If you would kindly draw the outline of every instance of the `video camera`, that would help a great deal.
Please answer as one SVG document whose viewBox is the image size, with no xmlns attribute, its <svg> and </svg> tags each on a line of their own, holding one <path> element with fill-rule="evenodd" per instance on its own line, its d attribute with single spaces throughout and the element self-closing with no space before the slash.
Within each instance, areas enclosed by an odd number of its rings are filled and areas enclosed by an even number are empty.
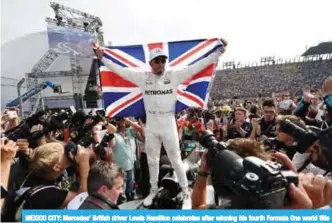
<svg viewBox="0 0 332 223">
<path fill-rule="evenodd" d="M 317 140 L 321 148 L 322 153 L 325 157 L 328 165 L 328 171 L 332 169 L 332 126 L 326 129 L 322 130 L 319 128 L 313 126 L 309 126 L 306 130 L 300 127 L 290 121 L 286 119 L 286 120 L 279 122 L 280 130 L 284 133 L 293 137 L 297 141 L 297 145 L 296 149 L 298 153 L 303 153 L 310 148 Z"/>
<path fill-rule="evenodd" d="M 276 209 L 282 207 L 288 200 L 288 191 L 290 183 L 298 184 L 298 176 L 293 172 L 288 170 L 284 170 L 281 164 L 273 162 L 267 162 L 255 157 L 249 157 L 243 158 L 231 151 L 227 149 L 227 144 L 217 141 L 212 133 L 208 131 L 202 132 L 200 143 L 203 147 L 207 148 L 208 152 L 207 157 L 207 163 L 211 173 L 212 184 L 216 193 L 221 197 L 230 199 L 232 208 L 245 209 Z"/>
</svg>

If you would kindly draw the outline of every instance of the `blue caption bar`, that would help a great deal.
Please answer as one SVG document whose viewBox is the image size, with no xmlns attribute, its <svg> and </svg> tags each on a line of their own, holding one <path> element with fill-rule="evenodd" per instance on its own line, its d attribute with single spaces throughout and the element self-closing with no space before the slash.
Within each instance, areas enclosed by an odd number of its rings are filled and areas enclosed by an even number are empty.
<svg viewBox="0 0 332 223">
<path fill-rule="evenodd" d="M 179 223 L 198 222 L 222 222 L 226 223 L 241 222 L 267 222 L 271 223 L 296 222 L 310 222 L 321 223 L 332 222 L 332 210 L 187 210 L 106 210 L 24 210 L 22 214 L 22 223 L 37 222 L 115 222 L 119 223 L 136 222 L 175 222 Z"/>
</svg>

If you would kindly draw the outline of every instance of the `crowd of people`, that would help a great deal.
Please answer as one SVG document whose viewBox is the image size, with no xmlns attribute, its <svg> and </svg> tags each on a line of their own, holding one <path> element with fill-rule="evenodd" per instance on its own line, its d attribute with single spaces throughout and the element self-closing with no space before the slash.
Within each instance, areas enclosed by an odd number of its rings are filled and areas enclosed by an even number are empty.
<svg viewBox="0 0 332 223">
<path fill-rule="evenodd" d="M 219 142 L 225 142 L 226 148 L 243 158 L 253 156 L 267 162 L 279 162 L 297 175 L 298 185 L 292 184 L 287 189 L 291 201 L 279 208 L 313 209 L 327 207 L 332 204 L 332 133 L 324 140 L 308 140 L 308 132 L 313 130 L 311 126 L 316 126 L 316 132 L 332 127 L 332 79 L 330 75 L 332 60 L 310 62 L 306 64 L 288 65 L 276 65 L 263 68 L 246 68 L 222 74 L 218 73 L 212 91 L 212 98 L 207 109 L 190 108 L 176 114 L 172 119 L 176 124 L 176 142 L 158 141 L 153 145 L 159 145 L 152 157 L 150 148 L 146 146 L 148 134 L 152 134 L 148 128 L 149 117 L 135 117 L 107 118 L 100 112 L 85 114 L 82 110 L 71 114 L 65 110 L 56 113 L 51 111 L 41 111 L 24 120 L 20 120 L 18 108 L 9 108 L 1 113 L 1 195 L 2 221 L 20 221 L 21 209 L 118 209 L 119 204 L 141 198 L 149 201 L 151 205 L 155 188 L 150 187 L 155 183 L 160 187 L 159 157 L 169 157 L 169 164 L 181 166 L 167 147 L 176 144 L 175 148 L 179 148 L 176 154 L 181 154 L 179 145 L 187 141 L 199 141 L 202 131 L 209 130 Z M 191 199 L 183 198 L 183 202 L 190 201 L 192 210 L 210 208 L 206 201 L 206 189 L 209 183 L 210 168 L 205 151 L 201 157 L 200 167 L 191 193 L 185 190 L 183 196 L 189 195 Z M 300 97 L 296 98 L 281 94 L 252 101 L 244 99 L 249 96 L 256 97 L 259 93 L 266 95 L 276 91 L 296 92 L 301 86 L 303 90 Z M 233 202 L 222 205 L 217 201 L 224 197 L 217 197 L 215 207 L 222 208 L 240 208 Z M 159 54 L 151 59 L 157 65 L 164 64 L 165 56 Z M 221 100 L 221 97 L 239 96 L 236 100 Z M 158 180 L 149 177 L 156 172 Z M 295 135 L 291 128 L 298 129 Z M 150 171 L 157 166 L 158 171 Z M 167 133 L 170 129 L 161 129 Z M 166 136 L 161 134 L 158 139 Z"/>
<path fill-rule="evenodd" d="M 220 70 L 216 72 L 211 94 L 212 98 L 230 98 L 234 97 L 243 98 L 255 98 L 260 95 L 264 97 L 271 96 L 273 92 L 281 92 L 288 91 L 293 95 L 297 95 L 301 94 L 301 88 L 306 85 L 308 85 L 315 89 L 319 89 L 323 82 L 330 74 L 332 67 L 332 60 L 318 60 L 316 61 L 311 61 L 295 63 L 269 65 L 257 67 L 248 67 L 244 68 Z"/>
</svg>

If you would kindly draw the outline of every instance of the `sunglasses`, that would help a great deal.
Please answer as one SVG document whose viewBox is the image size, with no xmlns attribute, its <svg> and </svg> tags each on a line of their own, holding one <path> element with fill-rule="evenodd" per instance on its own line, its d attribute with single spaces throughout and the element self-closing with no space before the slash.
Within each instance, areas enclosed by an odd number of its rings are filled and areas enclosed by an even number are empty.
<svg viewBox="0 0 332 223">
<path fill-rule="evenodd" d="M 166 58 L 156 58 L 155 60 L 154 58 L 154 63 L 159 64 L 160 63 L 165 64 L 166 62 Z"/>
</svg>

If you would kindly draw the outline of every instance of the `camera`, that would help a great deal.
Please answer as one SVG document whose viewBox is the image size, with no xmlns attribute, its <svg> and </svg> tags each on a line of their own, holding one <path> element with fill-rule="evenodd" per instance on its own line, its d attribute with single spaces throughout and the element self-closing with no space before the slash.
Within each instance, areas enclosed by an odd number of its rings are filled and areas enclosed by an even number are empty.
<svg viewBox="0 0 332 223">
<path fill-rule="evenodd" d="M 83 147 L 88 148 L 91 144 L 95 142 L 92 136 L 92 128 L 100 122 L 105 120 L 101 113 L 96 112 L 96 114 L 94 117 L 92 114 L 86 115 L 82 112 L 78 111 L 73 115 L 71 129 L 71 133 L 70 135 L 71 141 L 66 144 L 65 149 L 65 153 L 67 157 L 70 161 L 75 162 L 71 158 L 70 153 L 74 156 L 77 154 L 77 145 L 81 145 Z M 100 143 L 94 146 L 94 153 L 102 159 L 105 159 L 106 152 L 105 149 L 108 145 L 108 142 L 113 139 L 114 135 L 106 133 Z M 92 119 L 92 122 L 88 124 L 85 124 L 87 119 Z"/>
<path fill-rule="evenodd" d="M 306 150 L 312 146 L 317 140 L 320 145 L 322 153 L 327 161 L 328 166 L 328 170 L 332 170 L 332 126 L 326 129 L 322 130 L 319 128 L 312 126 L 308 126 L 306 130 L 296 125 L 287 119 L 279 123 L 280 129 L 284 133 L 293 137 L 297 142 L 297 146 L 296 148 L 297 152 L 302 153 L 306 152 Z"/>
<path fill-rule="evenodd" d="M 110 134 L 106 133 L 99 144 L 97 144 L 94 146 L 94 150 L 95 154 L 99 156 L 102 160 L 105 160 L 106 158 L 106 150 L 104 150 L 108 147 L 108 143 L 114 138 L 114 134 Z"/>
<path fill-rule="evenodd" d="M 211 173 L 212 184 L 216 193 L 221 197 L 230 199 L 232 208 L 249 209 L 276 209 L 281 207 L 288 202 L 288 191 L 290 183 L 298 184 L 298 176 L 293 172 L 288 170 L 284 170 L 281 164 L 273 162 L 267 162 L 256 157 L 249 157 L 243 158 L 231 151 L 227 149 L 227 144 L 217 141 L 212 133 L 208 131 L 201 132 L 200 142 L 202 146 L 208 150 L 207 157 L 207 163 Z"/>
<path fill-rule="evenodd" d="M 44 134 L 43 133 L 37 132 L 36 132 L 31 135 L 30 131 L 33 126 L 36 125 L 40 124 L 45 125 L 46 123 L 45 115 L 45 111 L 41 111 L 37 113 L 36 113 L 30 117 L 23 121 L 16 127 L 6 132 L 5 134 L 10 140 L 17 141 L 17 139 L 28 138 L 28 137 L 33 138 L 37 138 Z"/>
</svg>

